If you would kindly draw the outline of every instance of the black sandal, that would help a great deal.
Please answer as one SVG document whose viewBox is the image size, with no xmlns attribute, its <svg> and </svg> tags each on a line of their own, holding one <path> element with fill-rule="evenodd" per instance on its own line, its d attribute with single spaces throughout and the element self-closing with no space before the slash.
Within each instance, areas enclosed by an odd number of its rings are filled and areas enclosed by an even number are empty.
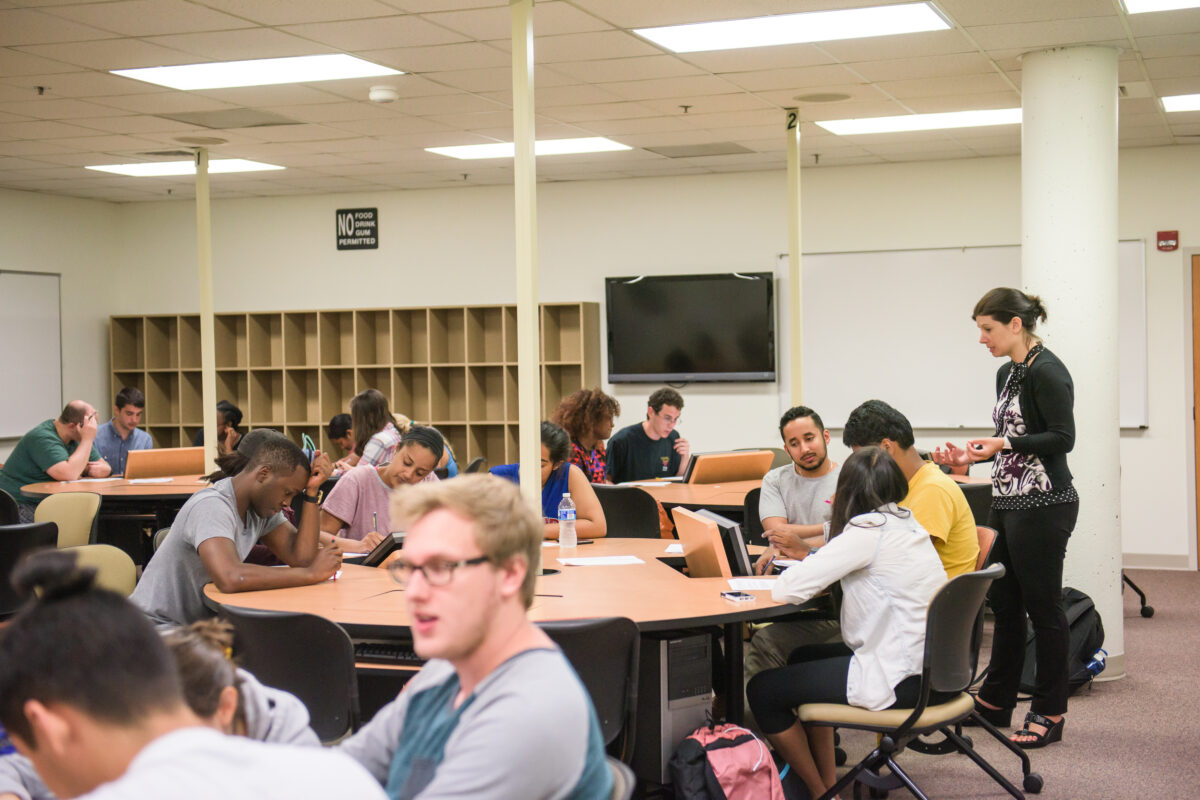
<svg viewBox="0 0 1200 800">
<path fill-rule="evenodd" d="M 1038 714 L 1031 712 L 1026 714 L 1023 728 L 1019 731 L 1015 732 L 1013 736 L 1022 735 L 1035 738 L 1027 741 L 1009 739 L 1018 747 L 1024 749 L 1035 749 L 1043 747 L 1049 744 L 1061 741 L 1065 720 L 1065 716 L 1056 722 Z M 1044 732 L 1039 733 L 1029 729 L 1031 724 L 1039 725 L 1045 728 Z"/>
<path fill-rule="evenodd" d="M 974 703 L 974 714 L 996 727 L 1007 727 L 1011 725 L 1012 708 L 991 708 L 982 704 L 976 696 Z M 965 726 L 979 726 L 973 717 L 968 717 L 961 722 Z"/>
</svg>

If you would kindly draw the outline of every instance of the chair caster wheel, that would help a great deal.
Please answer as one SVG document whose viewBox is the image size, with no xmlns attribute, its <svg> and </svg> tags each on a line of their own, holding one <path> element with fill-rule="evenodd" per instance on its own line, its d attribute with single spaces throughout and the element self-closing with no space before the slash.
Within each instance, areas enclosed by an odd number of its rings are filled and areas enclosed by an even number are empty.
<svg viewBox="0 0 1200 800">
<path fill-rule="evenodd" d="M 841 747 L 835 747 L 835 766 L 844 766 L 847 760 L 847 754 Z"/>
<path fill-rule="evenodd" d="M 961 737 L 968 747 L 973 747 L 973 738 L 965 734 Z"/>
<path fill-rule="evenodd" d="M 1023 788 L 1027 793 L 1036 794 L 1040 793 L 1044 785 L 1043 777 L 1038 772 L 1031 772 L 1023 778 Z"/>
<path fill-rule="evenodd" d="M 1140 614 L 1145 618 L 1149 618 L 1154 616 L 1155 610 L 1152 606 L 1145 606 L 1141 608 Z"/>
</svg>

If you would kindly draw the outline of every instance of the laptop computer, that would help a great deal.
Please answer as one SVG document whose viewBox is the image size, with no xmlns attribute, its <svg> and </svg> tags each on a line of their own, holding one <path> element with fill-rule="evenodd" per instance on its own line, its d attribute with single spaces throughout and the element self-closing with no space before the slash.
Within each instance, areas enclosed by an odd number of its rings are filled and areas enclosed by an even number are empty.
<svg viewBox="0 0 1200 800">
<path fill-rule="evenodd" d="M 128 480 L 204 474 L 204 447 L 182 447 L 128 451 L 124 478 Z"/>
</svg>

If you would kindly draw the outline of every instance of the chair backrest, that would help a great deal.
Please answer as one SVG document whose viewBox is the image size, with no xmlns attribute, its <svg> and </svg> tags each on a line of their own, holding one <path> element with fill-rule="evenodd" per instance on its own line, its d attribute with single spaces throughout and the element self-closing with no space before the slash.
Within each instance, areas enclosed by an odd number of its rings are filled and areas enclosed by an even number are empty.
<svg viewBox="0 0 1200 800">
<path fill-rule="evenodd" d="M 1004 574 L 1004 565 L 994 564 L 984 570 L 963 574 L 948 581 L 935 595 L 929 606 L 926 626 L 925 657 L 925 672 L 929 675 L 928 686 L 934 690 L 947 693 L 964 691 L 973 680 L 972 648 L 973 634 L 988 589 L 992 582 Z"/>
<path fill-rule="evenodd" d="M 54 548 L 58 538 L 57 524 L 51 522 L 34 522 L 0 526 L 0 618 L 8 617 L 17 611 L 22 604 L 10 582 L 11 573 L 18 562 L 27 552 L 42 548 Z"/>
<path fill-rule="evenodd" d="M 992 502 L 992 484 L 988 483 L 959 483 L 960 488 L 964 493 L 977 525 L 987 525 Z"/>
<path fill-rule="evenodd" d="M 99 586 L 126 596 L 131 595 L 135 587 L 137 578 L 136 565 L 128 554 L 115 546 L 104 544 L 91 544 L 69 548 L 77 557 L 78 565 L 92 567 L 97 570 L 96 584 Z"/>
<path fill-rule="evenodd" d="M 759 509 L 759 500 L 761 493 L 761 488 L 755 488 L 746 493 L 744 500 L 742 530 L 747 544 L 763 544 L 762 537 L 764 529 L 761 521 Z"/>
<path fill-rule="evenodd" d="M 94 538 L 101 499 L 100 494 L 89 492 L 65 492 L 47 497 L 39 503 L 35 510 L 34 522 L 55 522 L 58 527 L 58 548 L 72 547 L 89 544 Z"/>
<path fill-rule="evenodd" d="M 469 474 L 483 471 L 486 469 L 487 461 L 485 457 L 479 456 L 469 462 L 461 472 L 464 474 Z"/>
<path fill-rule="evenodd" d="M 637 702 L 637 686 L 640 636 L 636 624 L 624 617 L 612 617 L 539 623 L 539 627 L 559 646 L 587 689 L 598 717 L 603 740 L 607 746 L 623 736 L 619 749 L 621 759 L 627 762 L 633 753 L 634 718 Z"/>
<path fill-rule="evenodd" d="M 124 478 L 129 479 L 141 479 L 201 474 L 205 471 L 204 447 L 180 447 L 130 451 L 127 456 Z"/>
<path fill-rule="evenodd" d="M 756 448 L 738 448 L 733 452 L 739 452 L 755 450 L 766 450 L 771 451 L 774 455 L 771 465 L 771 469 L 773 469 L 793 463 L 791 458 L 783 448 L 777 447 L 758 447 Z"/>
<path fill-rule="evenodd" d="M 153 550 L 156 552 L 161 547 L 162 543 L 170 532 L 170 527 L 160 529 L 154 534 L 153 541 Z"/>
<path fill-rule="evenodd" d="M 19 511 L 17 501 L 6 491 L 0 488 L 0 525 L 9 525 L 19 523 Z"/>
<path fill-rule="evenodd" d="M 313 729 L 324 744 L 336 741 L 358 726 L 359 703 L 353 644 L 345 631 L 334 622 L 313 614 L 254 610 L 223 605 L 220 613 L 235 626 L 234 650 L 240 664 L 263 683 L 292 693 L 307 705 Z"/>
<path fill-rule="evenodd" d="M 982 570 L 986 565 L 996 538 L 997 534 L 995 530 L 989 527 L 981 525 L 977 525 L 977 534 L 979 550 L 976 566 L 976 570 Z"/>
<path fill-rule="evenodd" d="M 609 800 L 631 800 L 637 785 L 636 775 L 629 766 L 609 755 L 607 761 L 613 780 L 613 788 Z"/>
<path fill-rule="evenodd" d="M 617 486 L 601 484 L 592 484 L 604 514 L 610 536 L 626 538 L 661 538 L 660 522 L 657 503 L 651 495 L 643 489 L 635 486 Z"/>
</svg>

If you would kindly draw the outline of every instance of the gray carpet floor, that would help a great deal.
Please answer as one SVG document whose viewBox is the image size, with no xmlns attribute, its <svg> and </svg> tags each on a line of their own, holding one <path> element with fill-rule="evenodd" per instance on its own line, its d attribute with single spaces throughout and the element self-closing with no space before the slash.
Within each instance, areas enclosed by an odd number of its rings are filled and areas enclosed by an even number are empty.
<svg viewBox="0 0 1200 800">
<path fill-rule="evenodd" d="M 1134 570 L 1128 574 L 1145 592 L 1156 613 L 1151 619 L 1140 617 L 1137 597 L 1126 588 L 1124 596 L 1124 623 L 1127 672 L 1124 678 L 1096 683 L 1071 698 L 1063 742 L 1030 752 L 1034 769 L 1044 777 L 1043 798 L 1200 798 L 1200 574 L 1193 572 Z M 897 760 L 930 798 L 1004 798 L 1010 795 L 963 755 L 927 756 L 906 751 Z M 968 729 L 978 750 L 1020 789 L 1021 777 L 1019 761 L 983 731 Z M 853 764 L 874 746 L 874 736 L 843 730 L 843 744 Z M 1014 714 L 1014 723 L 1022 719 L 1029 705 L 1021 703 Z M 905 790 L 896 790 L 891 797 L 909 796 Z M 985 641 L 983 661 L 991 645 Z"/>
</svg>

